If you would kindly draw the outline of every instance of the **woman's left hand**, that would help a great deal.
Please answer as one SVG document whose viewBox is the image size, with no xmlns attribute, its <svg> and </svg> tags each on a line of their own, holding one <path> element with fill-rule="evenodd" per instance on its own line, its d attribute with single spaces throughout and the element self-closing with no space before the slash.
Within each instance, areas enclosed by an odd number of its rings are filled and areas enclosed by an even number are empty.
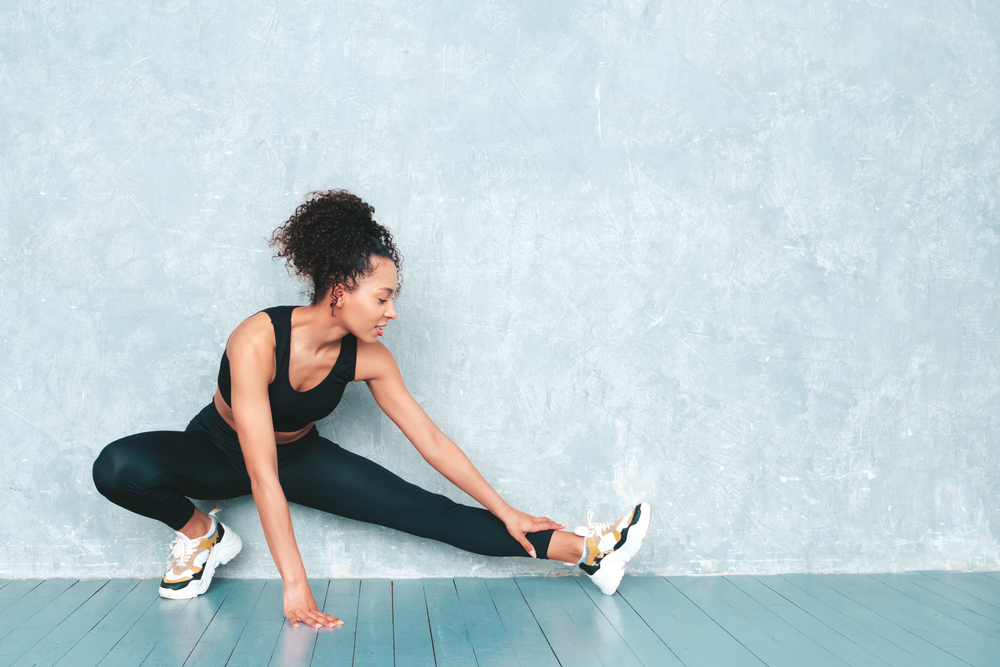
<svg viewBox="0 0 1000 667">
<path fill-rule="evenodd" d="M 529 533 L 547 530 L 556 530 L 565 528 L 564 524 L 559 524 L 546 517 L 536 517 L 512 508 L 510 514 L 503 520 L 510 535 L 521 544 L 532 558 L 537 557 L 534 548 L 524 535 Z"/>
</svg>

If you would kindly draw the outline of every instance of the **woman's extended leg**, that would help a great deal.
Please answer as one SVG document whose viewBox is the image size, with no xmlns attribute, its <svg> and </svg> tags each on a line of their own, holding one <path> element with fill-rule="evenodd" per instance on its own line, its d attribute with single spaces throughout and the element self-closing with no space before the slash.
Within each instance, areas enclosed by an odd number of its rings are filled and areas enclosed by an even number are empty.
<svg viewBox="0 0 1000 667">
<path fill-rule="evenodd" d="M 398 529 L 408 533 L 441 541 L 471 552 L 494 556 L 528 556 L 524 549 L 507 531 L 505 524 L 487 510 L 459 504 L 442 495 L 432 493 L 408 482 L 370 460 L 343 449 L 326 439 L 316 436 L 315 441 L 297 455 L 295 459 L 279 468 L 279 477 L 288 500 L 345 517 Z M 540 557 L 551 557 L 550 544 L 554 530 L 528 533 L 527 537 Z M 580 543 L 582 552 L 582 538 L 569 534 Z M 560 551 L 566 550 L 560 539 Z"/>
</svg>

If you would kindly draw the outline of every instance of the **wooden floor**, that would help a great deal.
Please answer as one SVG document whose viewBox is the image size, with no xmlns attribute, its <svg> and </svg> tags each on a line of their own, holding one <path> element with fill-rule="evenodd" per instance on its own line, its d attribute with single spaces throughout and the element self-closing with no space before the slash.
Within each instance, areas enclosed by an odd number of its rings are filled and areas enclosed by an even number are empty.
<svg viewBox="0 0 1000 667">
<path fill-rule="evenodd" d="M 156 580 L 0 580 L 0 665 L 119 666 L 412 665 L 549 666 L 774 666 L 869 665 L 1000 666 L 1000 573 L 925 573 L 884 575 L 807 575 L 708 577 L 626 577 L 615 597 L 604 597 L 586 578 L 568 577 L 500 579 L 316 580 L 312 584 L 317 601 L 346 624 L 334 630 L 295 629 L 283 621 L 280 580 L 216 580 L 208 594 L 187 602 L 159 599 Z"/>
</svg>

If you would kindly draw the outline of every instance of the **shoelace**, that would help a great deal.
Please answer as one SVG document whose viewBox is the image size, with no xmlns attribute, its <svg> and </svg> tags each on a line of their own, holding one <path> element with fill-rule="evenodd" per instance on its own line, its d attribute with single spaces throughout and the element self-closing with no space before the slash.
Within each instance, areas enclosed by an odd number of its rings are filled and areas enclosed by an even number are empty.
<svg viewBox="0 0 1000 667">
<path fill-rule="evenodd" d="M 181 533 L 177 533 L 177 535 L 170 546 L 171 550 L 171 554 L 167 562 L 173 566 L 177 564 L 179 559 L 183 558 L 185 563 L 190 558 L 199 543 L 201 538 L 191 539 L 184 537 Z M 208 516 L 214 518 L 221 509 L 217 507 L 209 512 Z M 213 527 L 217 524 L 213 520 Z"/>
<path fill-rule="evenodd" d="M 193 554 L 200 541 L 199 539 L 188 539 L 179 533 L 170 546 L 171 550 L 171 554 L 167 562 L 173 566 L 181 562 L 187 562 Z"/>
<path fill-rule="evenodd" d="M 190 540 L 181 533 L 177 533 L 177 537 L 170 544 L 170 555 L 167 560 L 171 567 L 180 563 L 187 563 L 203 538 L 197 538 Z M 217 507 L 207 515 L 214 518 L 219 512 L 220 508 Z M 214 520 L 212 524 L 213 529 L 216 525 Z M 211 530 L 208 535 L 212 535 Z"/>
<path fill-rule="evenodd" d="M 587 517 L 587 526 L 577 526 L 574 533 L 584 538 L 595 537 L 599 539 L 599 536 L 616 523 L 616 521 L 600 522 L 592 522 L 593 510 L 588 510 Z"/>
</svg>

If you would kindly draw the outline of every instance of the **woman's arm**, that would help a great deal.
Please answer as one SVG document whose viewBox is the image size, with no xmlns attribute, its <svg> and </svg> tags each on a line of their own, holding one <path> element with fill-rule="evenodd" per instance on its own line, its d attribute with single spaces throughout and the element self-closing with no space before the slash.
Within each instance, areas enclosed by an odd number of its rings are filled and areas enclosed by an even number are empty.
<svg viewBox="0 0 1000 667">
<path fill-rule="evenodd" d="M 236 428 L 251 484 L 252 492 L 267 543 L 284 585 L 284 609 L 286 618 L 296 627 L 302 622 L 318 628 L 324 625 L 331 627 L 341 622 L 336 618 L 319 611 L 311 592 L 294 534 L 288 504 L 279 481 L 276 444 L 267 388 L 274 374 L 274 339 L 273 328 L 267 314 L 259 314 L 243 322 L 233 333 L 227 345 L 227 352 L 230 362 L 232 388 L 231 401 Z"/>
<path fill-rule="evenodd" d="M 427 462 L 446 478 L 504 522 L 511 534 L 533 558 L 537 555 L 526 537 L 526 533 L 549 529 L 560 529 L 566 527 L 544 517 L 534 517 L 512 507 L 494 490 L 459 447 L 439 429 L 413 398 L 405 386 L 397 365 L 389 350 L 379 342 L 371 344 L 359 344 L 356 376 L 358 380 L 365 380 L 378 405 L 400 429 Z"/>
</svg>

